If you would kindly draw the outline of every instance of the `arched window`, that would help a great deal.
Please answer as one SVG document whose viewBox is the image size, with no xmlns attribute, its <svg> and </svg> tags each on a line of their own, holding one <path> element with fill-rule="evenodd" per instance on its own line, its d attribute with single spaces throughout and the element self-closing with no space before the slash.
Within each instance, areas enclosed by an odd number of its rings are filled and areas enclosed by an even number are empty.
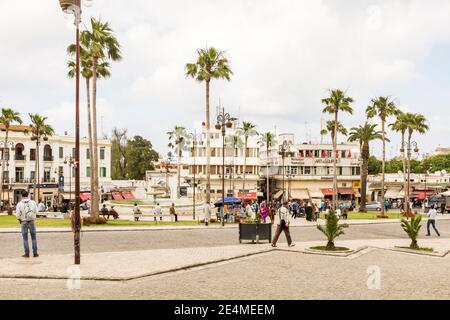
<svg viewBox="0 0 450 320">
<path fill-rule="evenodd" d="M 15 160 L 25 160 L 24 150 L 25 148 L 23 144 L 21 143 L 17 143 L 15 147 Z"/>
<path fill-rule="evenodd" d="M 47 145 L 44 146 L 44 161 L 53 161 L 52 150 L 51 146 L 47 144 Z"/>
</svg>

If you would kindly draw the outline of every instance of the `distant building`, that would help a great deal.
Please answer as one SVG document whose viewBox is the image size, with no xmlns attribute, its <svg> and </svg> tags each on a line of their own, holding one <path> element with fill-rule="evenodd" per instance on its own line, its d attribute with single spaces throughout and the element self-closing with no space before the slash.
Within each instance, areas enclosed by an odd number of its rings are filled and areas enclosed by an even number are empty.
<svg viewBox="0 0 450 320">
<path fill-rule="evenodd" d="M 435 155 L 443 155 L 450 154 L 450 148 L 439 147 L 435 149 Z"/>
</svg>

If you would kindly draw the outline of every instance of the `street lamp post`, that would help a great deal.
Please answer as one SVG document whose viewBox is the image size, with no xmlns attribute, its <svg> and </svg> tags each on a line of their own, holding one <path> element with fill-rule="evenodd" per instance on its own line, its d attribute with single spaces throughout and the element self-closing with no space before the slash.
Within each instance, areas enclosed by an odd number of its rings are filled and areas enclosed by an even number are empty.
<svg viewBox="0 0 450 320">
<path fill-rule="evenodd" d="M 69 157 L 65 157 L 65 159 L 64 164 L 68 164 L 70 172 L 69 175 L 69 209 L 70 211 L 71 201 L 71 197 L 72 191 L 71 187 L 72 175 L 72 168 L 74 165 L 74 160 L 72 156 L 72 155 Z"/>
<path fill-rule="evenodd" d="M 414 147 L 414 152 L 417 153 L 419 152 L 417 142 L 414 141 L 404 142 L 400 151 L 403 153 L 405 150 L 405 146 L 407 149 L 407 180 L 406 185 L 405 200 L 406 204 L 407 212 L 408 213 L 412 212 L 412 209 L 409 202 L 410 202 L 410 179 L 411 163 L 412 147 Z"/>
<path fill-rule="evenodd" d="M 222 136 L 222 208 L 221 212 L 222 212 L 221 218 L 222 226 L 226 223 L 224 221 L 225 191 L 225 140 L 226 128 L 232 128 L 233 124 L 233 121 L 237 120 L 236 118 L 232 118 L 229 113 L 225 113 L 225 108 L 222 108 L 222 112 L 217 116 L 217 122 L 215 127 L 217 130 L 221 130 Z"/>
<path fill-rule="evenodd" d="M 11 157 L 10 154 L 10 149 L 14 150 L 14 145 L 16 144 L 12 141 L 8 141 L 5 146 L 5 141 L 0 141 L 0 146 L 3 151 L 2 154 L 2 160 L 3 160 L 0 164 L 1 167 L 4 163 L 5 167 L 1 169 L 2 171 L 1 178 L 2 176 L 1 187 L 1 200 L 4 206 L 4 183 L 5 181 L 4 176 L 5 168 L 8 174 L 7 180 L 8 200 L 8 209 L 10 206 L 9 201 L 10 203 L 9 191 L 10 187 L 9 168 L 9 161 Z M 4 162 L 6 154 L 5 150 L 8 150 L 6 162 Z M 3 205 L 1 209 L 3 212 Z"/>
<path fill-rule="evenodd" d="M 282 159 L 282 178 L 283 200 L 284 201 L 286 196 L 285 193 L 285 158 L 288 152 L 290 152 L 290 147 L 287 141 L 284 141 L 283 144 L 279 145 L 279 155 L 281 155 Z"/>
<path fill-rule="evenodd" d="M 198 140 L 201 140 L 201 134 L 197 134 L 195 129 L 194 133 L 190 133 L 189 135 L 192 139 L 192 147 L 193 167 L 193 219 L 195 222 L 196 208 L 196 187 L 197 189 L 196 180 L 196 147 L 198 143 Z"/>
<path fill-rule="evenodd" d="M 80 96 L 79 92 L 80 86 L 80 53 L 79 28 L 81 20 L 81 0 L 59 0 L 62 10 L 67 13 L 73 14 L 75 18 L 76 34 L 76 92 L 75 129 L 76 133 L 74 166 L 75 170 L 75 206 L 74 215 L 72 219 L 72 228 L 74 232 L 74 242 L 75 264 L 78 265 L 81 263 L 80 250 L 80 234 L 81 228 L 80 205 L 80 165 L 79 167 L 80 159 L 80 119 L 79 112 Z"/>
</svg>

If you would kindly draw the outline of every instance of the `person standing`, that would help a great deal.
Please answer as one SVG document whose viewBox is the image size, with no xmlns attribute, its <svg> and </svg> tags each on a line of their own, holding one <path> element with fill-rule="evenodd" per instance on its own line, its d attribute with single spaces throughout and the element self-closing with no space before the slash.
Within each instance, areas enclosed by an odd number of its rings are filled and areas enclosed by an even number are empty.
<svg viewBox="0 0 450 320">
<path fill-rule="evenodd" d="M 46 207 L 42 200 L 41 199 L 37 207 L 38 212 L 44 212 L 46 211 Z"/>
<path fill-rule="evenodd" d="M 437 214 L 437 211 L 435 207 L 433 206 L 429 211 L 427 214 L 428 218 L 427 225 L 427 235 L 425 236 L 431 236 L 430 231 L 430 225 L 432 226 L 438 236 L 440 237 L 440 234 L 436 227 L 435 222 Z"/>
<path fill-rule="evenodd" d="M 209 203 L 210 202 L 205 202 L 205 204 L 203 208 L 203 212 L 204 216 L 205 226 L 208 226 L 211 218 L 211 207 Z"/>
<path fill-rule="evenodd" d="M 175 205 L 173 202 L 170 208 L 170 215 L 173 215 L 175 218 L 175 222 L 178 222 L 178 215 L 176 213 L 175 209 Z"/>
<path fill-rule="evenodd" d="M 284 202 L 283 206 L 279 208 L 276 214 L 275 219 L 275 223 L 277 224 L 277 228 L 276 232 L 272 241 L 272 247 L 276 247 L 278 245 L 276 245 L 280 235 L 284 230 L 288 244 L 289 247 L 292 247 L 296 245 L 292 242 L 289 229 L 290 221 L 290 213 L 288 208 L 289 204 L 288 202 Z"/>
<path fill-rule="evenodd" d="M 142 214 L 141 210 L 140 209 L 137 204 L 138 203 L 135 203 L 133 209 L 134 220 L 137 222 L 138 222 L 140 217 Z"/>
<path fill-rule="evenodd" d="M 158 220 L 157 219 L 157 215 L 158 216 L 160 217 L 160 221 L 162 221 L 162 209 L 159 204 L 158 202 L 154 209 L 154 221 Z"/>
<path fill-rule="evenodd" d="M 269 211 L 268 212 L 270 220 L 272 225 L 274 224 L 274 219 L 276 210 L 275 207 L 275 203 L 271 202 L 273 203 L 270 203 L 269 207 Z"/>
<path fill-rule="evenodd" d="M 268 214 L 269 209 L 265 201 L 261 203 L 260 211 L 263 223 L 264 223 L 265 225 L 266 221 Z"/>
<path fill-rule="evenodd" d="M 32 243 L 33 257 L 39 257 L 38 252 L 35 221 L 36 220 L 37 206 L 34 200 L 29 199 L 29 195 L 28 191 L 22 191 L 22 199 L 16 207 L 16 216 L 21 225 L 21 229 L 25 254 L 21 257 L 30 258 L 30 251 L 28 239 L 28 232 L 30 232 Z"/>
</svg>

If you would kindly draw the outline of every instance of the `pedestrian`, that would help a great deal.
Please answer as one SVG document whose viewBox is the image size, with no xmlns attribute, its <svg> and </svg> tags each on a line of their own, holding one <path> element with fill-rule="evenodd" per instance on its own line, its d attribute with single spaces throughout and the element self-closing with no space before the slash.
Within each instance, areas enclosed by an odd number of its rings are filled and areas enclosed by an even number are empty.
<svg viewBox="0 0 450 320">
<path fill-rule="evenodd" d="M 205 202 L 205 204 L 203 208 L 203 212 L 204 216 L 205 226 L 208 226 L 211 218 L 211 207 L 209 202 Z"/>
<path fill-rule="evenodd" d="M 289 206 L 288 202 L 284 202 L 283 206 L 276 212 L 275 221 L 276 225 L 277 223 L 277 228 L 276 232 L 272 241 L 272 247 L 276 247 L 277 242 L 282 231 L 283 233 L 284 230 L 288 244 L 289 248 L 290 247 L 296 246 L 295 245 L 292 241 L 289 230 L 290 218 L 290 216 L 288 206 Z"/>
<path fill-rule="evenodd" d="M 265 225 L 266 221 L 268 214 L 269 209 L 265 201 L 263 201 L 260 208 L 260 211 L 263 223 L 264 223 Z"/>
<path fill-rule="evenodd" d="M 134 220 L 137 222 L 138 222 L 140 217 L 142 214 L 141 210 L 140 209 L 137 204 L 138 203 L 135 203 L 133 209 Z"/>
<path fill-rule="evenodd" d="M 37 207 L 38 212 L 44 212 L 46 211 L 46 207 L 42 200 L 42 198 L 39 202 L 39 203 Z"/>
<path fill-rule="evenodd" d="M 16 209 L 16 216 L 21 225 L 21 229 L 23 241 L 24 249 L 24 254 L 22 257 L 26 258 L 30 258 L 30 251 L 28 239 L 28 232 L 30 232 L 32 243 L 33 257 L 39 257 L 38 252 L 35 219 L 36 221 L 37 206 L 34 200 L 29 199 L 29 193 L 25 189 L 22 193 L 22 200 L 17 204 Z"/>
<path fill-rule="evenodd" d="M 432 226 L 438 236 L 440 237 L 440 234 L 436 227 L 435 220 L 436 220 L 437 212 L 436 208 L 434 207 L 432 207 L 427 214 L 428 218 L 427 225 L 427 235 L 425 236 L 431 236 L 430 231 L 430 225 Z"/>
<path fill-rule="evenodd" d="M 175 222 L 178 222 L 178 215 L 176 213 L 175 209 L 175 205 L 173 202 L 172 205 L 170 208 L 170 214 L 174 216 L 175 218 Z"/>
<path fill-rule="evenodd" d="M 270 220 L 272 225 L 274 224 L 274 218 L 276 210 L 275 208 L 275 204 L 272 202 L 269 207 L 269 211 L 268 212 Z"/>
<path fill-rule="evenodd" d="M 156 219 L 157 215 L 160 217 L 160 221 L 162 221 L 162 209 L 159 204 L 158 202 L 154 209 L 154 220 L 156 223 L 157 217 Z"/>
<path fill-rule="evenodd" d="M 444 215 L 446 207 L 446 204 L 445 203 L 441 203 L 441 214 Z"/>
</svg>

